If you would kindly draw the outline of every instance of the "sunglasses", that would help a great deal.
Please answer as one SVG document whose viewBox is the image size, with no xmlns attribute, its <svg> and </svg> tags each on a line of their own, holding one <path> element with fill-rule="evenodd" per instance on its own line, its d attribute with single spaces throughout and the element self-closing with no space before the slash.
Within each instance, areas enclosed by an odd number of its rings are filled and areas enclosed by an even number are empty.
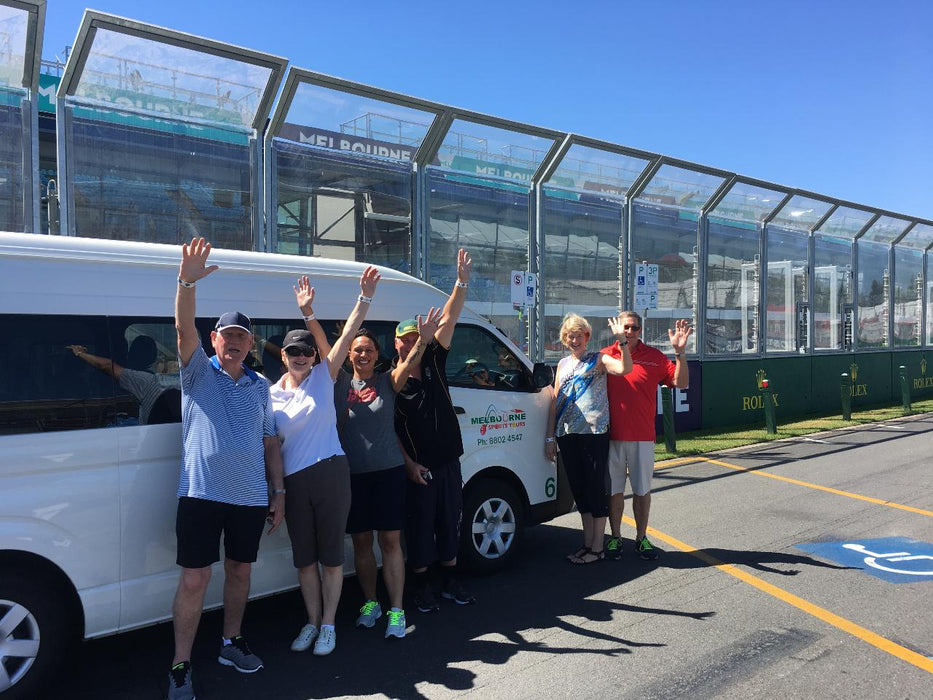
<svg viewBox="0 0 933 700">
<path fill-rule="evenodd" d="M 285 350 L 286 354 L 291 357 L 297 357 L 301 355 L 308 357 L 313 357 L 316 353 L 315 349 L 311 348 L 304 349 L 297 347 L 290 347 Z"/>
<path fill-rule="evenodd" d="M 625 330 L 629 330 L 636 331 L 640 330 L 640 326 L 636 325 L 624 325 L 623 328 Z"/>
</svg>

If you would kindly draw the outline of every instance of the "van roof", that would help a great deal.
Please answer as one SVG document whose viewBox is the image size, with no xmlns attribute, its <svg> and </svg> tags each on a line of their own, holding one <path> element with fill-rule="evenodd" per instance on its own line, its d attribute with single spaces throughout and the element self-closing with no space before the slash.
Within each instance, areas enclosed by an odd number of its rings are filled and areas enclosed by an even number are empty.
<svg viewBox="0 0 933 700">
<path fill-rule="evenodd" d="M 0 277 L 0 309 L 7 313 L 88 314 L 171 316 L 181 246 L 37 234 L 0 232 L 0 257 L 3 261 L 3 273 Z M 197 301 L 199 317 L 216 317 L 228 310 L 238 310 L 251 316 L 287 318 L 298 315 L 291 286 L 300 275 L 308 274 L 318 294 L 313 308 L 321 318 L 347 318 L 359 292 L 358 280 L 367 263 L 351 261 L 216 248 L 211 251 L 210 262 L 220 267 L 199 286 Z M 445 304 L 448 294 L 405 273 L 377 265 L 382 277 L 368 320 L 401 320 Z M 479 320 L 481 316 L 465 308 L 461 320 Z"/>
</svg>

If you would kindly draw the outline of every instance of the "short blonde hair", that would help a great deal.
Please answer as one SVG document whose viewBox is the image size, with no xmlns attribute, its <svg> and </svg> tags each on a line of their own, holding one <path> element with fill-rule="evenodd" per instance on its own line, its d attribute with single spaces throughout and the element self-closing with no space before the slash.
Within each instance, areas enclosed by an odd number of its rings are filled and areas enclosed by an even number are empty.
<svg viewBox="0 0 933 700">
<path fill-rule="evenodd" d="M 592 329 L 590 323 L 584 318 L 576 313 L 570 312 L 565 315 L 560 328 L 560 340 L 563 345 L 568 346 L 566 338 L 571 332 L 578 331 L 585 333 L 588 338 L 592 336 Z"/>
</svg>

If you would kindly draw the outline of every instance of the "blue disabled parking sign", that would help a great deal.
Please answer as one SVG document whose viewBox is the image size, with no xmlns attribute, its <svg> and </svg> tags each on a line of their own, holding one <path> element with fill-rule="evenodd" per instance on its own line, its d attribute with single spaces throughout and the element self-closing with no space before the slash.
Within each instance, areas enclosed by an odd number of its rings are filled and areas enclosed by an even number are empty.
<svg viewBox="0 0 933 700">
<path fill-rule="evenodd" d="M 909 583 L 921 581 L 933 581 L 933 544 L 901 537 L 891 537 L 876 539 L 857 539 L 835 542 L 804 543 L 796 545 L 797 548 L 843 565 L 861 569 L 872 575 L 893 583 Z"/>
</svg>

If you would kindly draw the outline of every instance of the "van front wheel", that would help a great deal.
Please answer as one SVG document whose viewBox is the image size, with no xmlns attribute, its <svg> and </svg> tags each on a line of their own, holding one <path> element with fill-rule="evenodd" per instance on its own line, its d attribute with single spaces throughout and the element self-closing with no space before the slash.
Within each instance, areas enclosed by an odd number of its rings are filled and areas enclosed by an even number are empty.
<svg viewBox="0 0 933 700">
<path fill-rule="evenodd" d="M 499 479 L 482 478 L 468 485 L 464 499 L 463 523 L 461 533 L 460 561 L 470 569 L 479 572 L 491 572 L 503 568 L 514 553 L 520 537 L 523 516 L 521 500 L 512 487 Z"/>
<path fill-rule="evenodd" d="M 13 570 L 0 577 L 0 696 L 5 700 L 36 697 L 43 686 L 58 674 L 67 656 L 66 651 L 75 632 L 68 627 L 71 617 L 57 586 L 46 585 L 47 580 L 34 572 L 30 576 L 27 570 Z"/>
</svg>

